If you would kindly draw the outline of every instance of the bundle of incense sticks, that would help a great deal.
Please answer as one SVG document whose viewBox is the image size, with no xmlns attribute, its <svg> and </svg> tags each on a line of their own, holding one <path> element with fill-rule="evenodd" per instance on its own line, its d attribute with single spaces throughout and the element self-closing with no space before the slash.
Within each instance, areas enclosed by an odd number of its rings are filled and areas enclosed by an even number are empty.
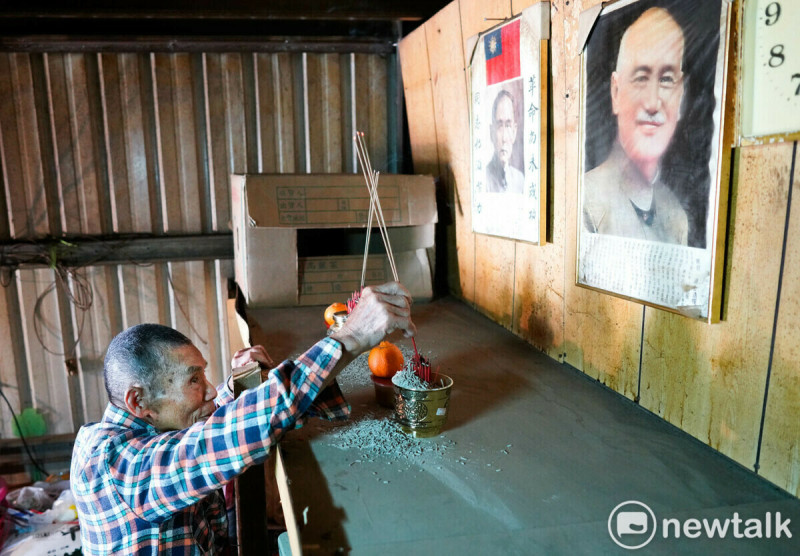
<svg viewBox="0 0 800 556">
<path fill-rule="evenodd" d="M 379 230 L 386 250 L 387 256 L 394 281 L 399 282 L 397 271 L 388 233 L 377 190 L 379 176 L 379 172 L 373 170 L 364 139 L 364 133 L 357 131 L 354 136 L 357 156 L 363 172 L 370 197 L 370 202 L 366 232 L 366 237 L 360 289 L 352 295 L 347 302 L 348 312 L 352 311 L 359 299 L 365 284 L 366 269 L 373 219 L 377 220 Z M 422 380 L 430 383 L 431 375 L 431 365 L 427 359 L 419 355 L 415 340 L 412 336 L 412 342 L 414 350 L 414 355 L 411 362 L 411 370 Z"/>
</svg>

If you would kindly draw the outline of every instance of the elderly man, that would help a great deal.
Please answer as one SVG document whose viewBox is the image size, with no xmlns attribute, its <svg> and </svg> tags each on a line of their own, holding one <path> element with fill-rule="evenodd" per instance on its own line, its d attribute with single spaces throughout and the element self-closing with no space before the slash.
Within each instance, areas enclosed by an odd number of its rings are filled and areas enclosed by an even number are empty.
<svg viewBox="0 0 800 556">
<path fill-rule="evenodd" d="M 206 362 L 198 349 L 183 334 L 161 325 L 143 324 L 125 330 L 111 341 L 105 360 L 104 373 L 109 402 L 101 422 L 83 426 L 76 439 L 71 468 L 71 482 L 80 519 L 83 554 L 220 554 L 228 548 L 227 520 L 220 488 L 252 465 L 265 461 L 270 448 L 289 430 L 300 425 L 305 417 L 346 418 L 350 409 L 333 379 L 352 359 L 380 342 L 387 334 L 401 329 L 408 337 L 416 332 L 410 316 L 410 294 L 398 283 L 365 288 L 360 301 L 341 329 L 316 344 L 295 360 L 287 360 L 271 370 L 267 381 L 234 399 L 226 383 L 215 390 L 205 377 Z M 271 361 L 263 346 L 238 352 L 231 363 L 236 367 L 254 361 L 269 365 Z"/>
<path fill-rule="evenodd" d="M 589 231 L 638 239 L 687 245 L 688 219 L 685 211 L 671 189 L 659 179 L 660 162 L 672 139 L 680 116 L 684 87 L 683 61 L 684 47 L 684 32 L 666 9 L 652 8 L 646 11 L 626 30 L 621 39 L 616 69 L 612 74 L 610 84 L 612 107 L 618 126 L 617 138 L 607 160 L 584 175 L 583 202 L 584 227 Z"/>
<path fill-rule="evenodd" d="M 492 122 L 490 130 L 494 147 L 494 154 L 486 169 L 487 187 L 487 192 L 512 193 L 522 194 L 524 186 L 524 176 L 522 172 L 510 164 L 514 144 L 516 140 L 517 130 L 515 102 L 511 93 L 506 90 L 501 90 L 495 99 L 492 111 Z"/>
</svg>

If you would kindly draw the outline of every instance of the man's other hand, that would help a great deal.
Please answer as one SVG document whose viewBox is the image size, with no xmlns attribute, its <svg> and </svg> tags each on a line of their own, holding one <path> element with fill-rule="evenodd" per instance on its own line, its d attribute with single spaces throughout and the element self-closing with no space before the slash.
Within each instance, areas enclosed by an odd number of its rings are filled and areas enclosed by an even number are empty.
<svg viewBox="0 0 800 556">
<path fill-rule="evenodd" d="M 238 367 L 242 367 L 252 362 L 256 362 L 268 368 L 273 368 L 275 365 L 272 359 L 269 355 L 264 347 L 260 345 L 257 345 L 250 348 L 245 348 L 240 350 L 235 353 L 231 361 L 231 368 L 234 369 Z"/>
</svg>

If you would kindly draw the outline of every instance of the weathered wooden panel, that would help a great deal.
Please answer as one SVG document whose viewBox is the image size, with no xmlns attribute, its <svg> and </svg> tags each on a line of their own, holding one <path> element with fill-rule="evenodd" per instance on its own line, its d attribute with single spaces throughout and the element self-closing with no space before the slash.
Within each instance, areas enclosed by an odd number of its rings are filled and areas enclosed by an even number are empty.
<svg viewBox="0 0 800 556">
<path fill-rule="evenodd" d="M 475 300 L 475 239 L 471 227 L 471 201 L 469 163 L 470 132 L 469 128 L 466 77 L 463 64 L 463 39 L 460 29 L 459 4 L 455 1 L 441 10 L 425 24 L 426 39 L 430 66 L 439 160 L 442 171 L 441 178 L 448 191 L 447 200 L 452 208 L 452 217 L 455 224 L 455 237 L 447 240 L 456 247 L 456 263 L 448 267 L 448 281 L 451 291 L 473 304 Z"/>
<path fill-rule="evenodd" d="M 515 266 L 516 242 L 512 240 L 479 234 L 475 234 L 475 285 L 474 300 L 477 308 L 495 321 L 507 328 L 511 328 L 515 279 Z"/>
<path fill-rule="evenodd" d="M 229 276 L 233 276 L 233 268 L 229 261 L 215 260 L 214 265 L 214 274 L 216 281 L 216 302 L 217 312 L 214 318 L 220 322 L 220 345 L 219 352 L 221 360 L 220 365 L 214 365 L 215 369 L 208 369 L 208 375 L 215 384 L 224 378 L 231 369 L 230 362 L 232 355 L 243 347 L 238 328 L 231 328 L 232 324 L 230 320 L 231 308 L 235 311 L 235 307 L 231 307 L 230 303 L 235 302 L 235 298 L 229 298 L 230 292 L 228 287 L 229 283 Z"/>
<path fill-rule="evenodd" d="M 74 401 L 81 406 L 78 415 L 78 423 L 96 421 L 100 419 L 108 401 L 103 380 L 103 364 L 106 350 L 115 333 L 121 330 L 121 321 L 117 295 L 117 277 L 114 266 L 96 266 L 82 270 L 87 282 L 92 289 L 92 305 L 85 311 L 73 307 L 72 313 L 72 328 L 74 332 L 72 340 L 75 344 L 75 356 L 77 377 L 71 377 L 79 382 L 79 397 Z"/>
<path fill-rule="evenodd" d="M 205 274 L 206 310 L 209 334 L 212 344 L 210 349 L 204 353 L 209 363 L 206 373 L 213 384 L 220 384 L 231 370 L 230 361 L 232 353 L 230 348 L 226 314 L 226 302 L 228 294 L 228 275 L 224 273 L 232 270 L 218 260 L 201 262 Z"/>
<path fill-rule="evenodd" d="M 165 297 L 166 289 L 162 286 L 164 264 L 156 264 L 142 265 L 132 264 L 130 265 L 118 265 L 117 270 L 119 291 L 117 295 L 119 300 L 121 321 L 119 331 L 140 323 L 163 323 L 168 322 Z"/>
<path fill-rule="evenodd" d="M 777 330 L 774 340 L 774 351 L 772 360 L 770 384 L 768 392 L 759 470 L 767 479 L 796 496 L 800 496 L 800 399 L 800 328 L 800 207 L 800 155 L 794 143 L 794 171 L 791 213 L 786 241 L 786 252 L 778 310 Z M 770 197 L 780 194 L 773 185 Z M 770 252 L 777 253 L 779 245 L 773 245 Z M 773 171 L 769 182 L 775 181 L 777 177 Z"/>
<path fill-rule="evenodd" d="M 379 56 L 362 54 L 355 54 L 355 105 L 354 105 L 356 129 L 365 133 L 365 137 L 372 165 L 374 169 L 383 173 L 389 172 L 388 147 L 388 103 L 389 93 L 385 85 L 387 81 L 387 59 Z M 359 165 L 358 172 L 362 171 Z"/>
<path fill-rule="evenodd" d="M 554 3 L 553 13 L 558 10 L 564 19 L 562 38 L 554 38 L 554 44 L 563 44 L 566 65 L 563 89 L 554 90 L 554 95 L 564 95 L 565 140 L 564 161 L 566 231 L 564 248 L 565 288 L 565 356 L 568 363 L 630 398 L 635 398 L 638 380 L 639 354 L 643 311 L 641 305 L 600 293 L 577 287 L 575 283 L 576 248 L 577 244 L 577 193 L 579 188 L 580 148 L 579 124 L 580 120 L 580 89 L 581 61 L 578 40 L 578 19 L 581 11 L 599 3 L 599 1 L 589 1 L 579 5 L 574 2 Z M 556 160 L 555 165 L 559 165 L 562 161 Z"/>
<path fill-rule="evenodd" d="M 13 275 L 3 277 L 11 282 L 0 287 L 0 315 L 8 315 L 9 318 L 0 318 L 0 351 L 3 355 L 3 363 L 0 367 L 0 387 L 14 410 L 18 412 L 30 403 L 29 396 L 30 391 L 27 387 L 27 378 L 23 370 L 25 366 L 25 354 L 21 340 L 18 297 L 16 281 Z M 3 402 L 0 406 L 0 436 L 7 438 L 12 438 L 12 417 L 7 405 Z"/>
<path fill-rule="evenodd" d="M 60 156 L 52 158 L 55 167 L 53 172 L 58 192 L 60 227 L 59 231 L 75 233 L 81 233 L 81 218 L 76 183 L 76 168 L 73 144 L 75 139 L 71 132 L 72 116 L 67 98 L 68 88 L 74 85 L 81 87 L 80 75 L 71 76 L 74 80 L 68 84 L 65 67 L 65 57 L 61 55 L 50 56 L 46 52 L 43 56 L 49 118 L 49 136 L 54 152 L 60 152 Z M 88 122 L 88 114 L 78 115 L 81 121 Z"/>
<path fill-rule="evenodd" d="M 156 147 L 151 97 L 152 89 L 149 56 L 137 54 L 99 54 L 97 59 L 102 101 L 103 123 L 104 136 L 102 140 L 105 145 L 109 203 L 111 207 L 112 230 L 117 233 L 147 233 L 162 229 L 161 221 L 158 217 L 158 204 L 156 166 Z"/>
<path fill-rule="evenodd" d="M 214 231 L 227 230 L 230 217 L 230 190 L 229 177 L 231 173 L 248 173 L 247 153 L 251 149 L 255 155 L 255 148 L 249 148 L 245 109 L 248 104 L 245 91 L 243 54 L 203 54 L 205 118 L 207 122 L 207 144 L 209 176 L 210 229 Z"/>
<path fill-rule="evenodd" d="M 741 149 L 731 207 L 734 211 L 729 242 L 730 270 L 727 277 L 726 307 L 723 322 L 711 326 L 659 310 L 647 308 L 642 369 L 642 405 L 738 462 L 752 468 L 755 459 L 771 340 L 780 263 L 779 248 L 783 239 L 792 145 L 787 144 L 767 147 Z"/>
<path fill-rule="evenodd" d="M 513 14 L 516 15 L 522 12 L 526 8 L 535 4 L 539 3 L 540 0 L 511 0 L 511 9 Z M 556 5 L 556 10 L 561 8 L 560 2 L 564 0 L 556 0 L 556 2 L 549 2 L 551 5 L 554 4 Z"/>
<path fill-rule="evenodd" d="M 520 242 L 516 246 L 514 301 L 514 318 L 512 330 L 533 345 L 555 359 L 560 359 L 563 352 L 564 330 L 564 305 L 563 242 L 550 243 L 542 247 Z M 557 222 L 563 236 L 563 219 Z"/>
<path fill-rule="evenodd" d="M 546 244 L 542 246 L 535 246 L 521 242 L 517 244 L 516 251 L 514 310 L 513 331 L 555 359 L 560 359 L 563 352 L 564 330 L 564 267 L 566 223 L 564 199 L 566 194 L 565 165 L 566 133 L 564 117 L 566 102 L 565 96 L 554 91 L 564 91 L 566 57 L 562 47 L 555 48 L 555 36 L 561 45 L 564 38 L 564 19 L 556 16 L 551 23 L 550 60 L 548 76 L 549 130 L 547 136 L 549 156 L 548 165 L 550 169 L 545 186 L 548 201 Z M 526 0 L 512 2 L 514 15 L 539 2 Z M 562 8 L 559 2 L 554 10 Z"/>
<path fill-rule="evenodd" d="M 414 173 L 431 175 L 437 178 L 441 175 L 438 153 L 438 142 L 433 102 L 432 84 L 430 74 L 425 26 L 418 28 L 402 40 L 398 46 L 398 55 L 402 75 L 408 130 Z M 439 220 L 436 239 L 435 288 L 439 289 L 447 285 L 449 277 L 454 275 L 447 270 L 457 268 L 457 255 L 454 237 L 455 230 L 447 184 L 436 178 L 436 195 L 438 207 Z"/>
<path fill-rule="evenodd" d="M 425 26 L 416 29 L 400 42 L 398 48 L 401 66 L 410 142 L 415 173 L 437 176 L 441 174 L 438 156 L 437 139 L 430 72 Z"/>
<path fill-rule="evenodd" d="M 219 373 L 221 359 L 219 342 L 222 337 L 220 330 L 221 320 L 216 312 L 218 304 L 216 289 L 217 285 L 213 263 L 201 261 L 168 263 L 169 297 L 171 321 L 170 325 L 190 338 L 206 358 L 209 363 L 209 370 L 215 373 L 213 378 L 218 382 L 223 378 Z M 196 303 L 197 298 L 203 299 L 203 303 Z"/>
<path fill-rule="evenodd" d="M 204 230 L 203 221 L 207 214 L 208 205 L 204 176 L 198 171 L 202 166 L 198 150 L 204 142 L 205 129 L 199 125 L 196 101 L 196 83 L 193 71 L 193 54 L 152 54 L 151 59 L 153 66 L 153 82 L 157 128 L 160 190 L 165 233 L 198 233 Z"/>
<path fill-rule="evenodd" d="M 6 195 L 10 236 L 14 238 L 31 238 L 44 236 L 51 232 L 44 183 L 43 159 L 40 144 L 40 133 L 47 133 L 45 129 L 40 131 L 38 124 L 32 58 L 42 55 L 19 53 L 1 53 L 0 58 L 0 98 L 5 99 L 0 104 L 0 144 L 3 178 Z"/>
<path fill-rule="evenodd" d="M 308 123 L 310 154 L 310 171 L 314 173 L 341 172 L 343 155 L 342 133 L 342 108 L 340 64 L 339 54 L 307 54 L 307 81 Z"/>
<path fill-rule="evenodd" d="M 56 276 L 52 270 L 18 270 L 16 274 L 19 305 L 25 309 L 21 313 L 22 336 L 27 366 L 27 386 L 30 392 L 30 404 L 44 415 L 48 433 L 53 434 L 73 432 L 72 406 L 69 394 L 69 387 L 65 362 L 65 341 L 69 340 L 63 337 L 56 291 L 52 287 Z"/>
<path fill-rule="evenodd" d="M 294 119 L 296 94 L 294 85 L 292 57 L 287 53 L 277 53 L 275 54 L 255 54 L 255 82 L 257 87 L 259 135 L 259 172 L 270 173 L 295 172 L 296 123 Z"/>
<path fill-rule="evenodd" d="M 103 175 L 96 156 L 98 135 L 93 128 L 99 116 L 91 112 L 89 99 L 98 95 L 91 93 L 90 88 L 96 85 L 96 81 L 91 83 L 87 67 L 87 55 L 54 55 L 44 54 L 44 68 L 49 111 L 50 139 L 53 151 L 60 154 L 53 158 L 53 173 L 58 196 L 57 203 L 50 204 L 59 208 L 60 231 L 66 234 L 103 234 L 99 192 L 106 187 L 101 181 Z"/>
</svg>

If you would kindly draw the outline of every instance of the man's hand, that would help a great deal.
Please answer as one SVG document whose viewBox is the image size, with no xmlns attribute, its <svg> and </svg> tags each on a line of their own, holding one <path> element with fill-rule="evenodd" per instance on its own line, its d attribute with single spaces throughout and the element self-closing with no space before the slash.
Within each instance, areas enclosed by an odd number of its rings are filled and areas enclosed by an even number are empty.
<svg viewBox="0 0 800 556">
<path fill-rule="evenodd" d="M 269 368 L 273 368 L 275 365 L 272 359 L 269 355 L 264 347 L 260 345 L 257 345 L 250 348 L 245 348 L 240 350 L 235 353 L 231 361 L 231 368 L 234 369 L 238 367 L 242 367 L 252 362 L 257 362 Z"/>
<path fill-rule="evenodd" d="M 366 287 L 362 292 L 358 303 L 340 330 L 330 336 L 340 342 L 348 353 L 354 357 L 374 347 L 386 336 L 397 330 L 402 330 L 407 338 L 416 334 L 416 328 L 411 319 L 411 294 L 401 285 L 395 281 L 380 285 Z"/>
</svg>

